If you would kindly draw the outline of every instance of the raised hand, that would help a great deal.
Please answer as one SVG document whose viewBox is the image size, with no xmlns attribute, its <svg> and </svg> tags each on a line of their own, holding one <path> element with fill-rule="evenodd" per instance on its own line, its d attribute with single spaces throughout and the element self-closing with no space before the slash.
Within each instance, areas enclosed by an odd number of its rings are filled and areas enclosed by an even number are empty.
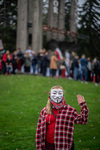
<svg viewBox="0 0 100 150">
<path fill-rule="evenodd" d="M 84 96 L 78 94 L 77 97 L 78 103 L 81 104 L 83 102 L 85 102 Z"/>
</svg>

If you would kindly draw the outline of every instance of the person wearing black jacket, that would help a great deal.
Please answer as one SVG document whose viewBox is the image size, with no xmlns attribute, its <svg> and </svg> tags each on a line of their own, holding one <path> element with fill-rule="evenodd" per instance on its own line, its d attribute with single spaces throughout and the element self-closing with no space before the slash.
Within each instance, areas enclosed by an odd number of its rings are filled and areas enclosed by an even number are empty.
<svg viewBox="0 0 100 150">
<path fill-rule="evenodd" d="M 77 54 L 73 60 L 73 64 L 74 72 L 74 80 L 77 80 L 78 78 L 79 68 L 78 57 Z"/>
<path fill-rule="evenodd" d="M 42 72 L 43 76 L 46 76 L 47 69 L 49 62 L 48 56 L 48 52 L 45 52 L 45 53 L 42 59 Z"/>
<path fill-rule="evenodd" d="M 94 58 L 94 63 L 93 61 L 94 65 L 94 70 L 93 68 L 95 75 L 95 85 L 98 85 L 100 78 L 100 63 L 97 58 L 98 57 Z"/>
<path fill-rule="evenodd" d="M 12 73 L 15 74 L 15 70 L 17 69 L 17 54 L 15 50 L 12 55 L 12 59 L 13 71 Z"/>
</svg>

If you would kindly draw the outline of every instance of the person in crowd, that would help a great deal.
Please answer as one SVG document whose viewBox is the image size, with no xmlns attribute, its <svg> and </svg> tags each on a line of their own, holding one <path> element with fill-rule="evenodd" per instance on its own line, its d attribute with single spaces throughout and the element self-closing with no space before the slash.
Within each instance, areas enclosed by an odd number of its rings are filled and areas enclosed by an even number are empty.
<svg viewBox="0 0 100 150">
<path fill-rule="evenodd" d="M 57 67 L 57 60 L 58 62 L 57 56 L 55 52 L 54 51 L 51 57 L 50 63 L 51 75 L 53 77 L 57 76 L 56 75 Z"/>
<path fill-rule="evenodd" d="M 12 73 L 15 74 L 15 70 L 17 69 L 17 52 L 15 50 L 12 55 L 12 59 L 13 71 Z"/>
<path fill-rule="evenodd" d="M 0 57 L 0 74 L 4 73 L 3 72 L 3 68 L 2 59 Z"/>
<path fill-rule="evenodd" d="M 60 61 L 59 66 L 59 77 L 62 78 L 60 77 L 65 77 L 65 72 L 66 68 L 65 63 L 65 59 L 64 57 L 62 61 Z"/>
<path fill-rule="evenodd" d="M 66 52 L 65 53 L 65 63 L 67 74 L 68 78 L 70 78 L 70 53 Z"/>
<path fill-rule="evenodd" d="M 29 53 L 27 53 L 26 52 L 24 65 L 25 73 L 30 73 L 31 60 L 30 55 L 29 57 Z"/>
<path fill-rule="evenodd" d="M 46 53 L 46 49 L 44 47 L 42 51 L 43 55 Z"/>
<path fill-rule="evenodd" d="M 41 52 L 42 52 L 42 56 L 41 63 L 41 75 L 43 72 L 43 56 L 45 55 L 46 49 L 44 47 Z"/>
<path fill-rule="evenodd" d="M 29 53 L 29 55 L 32 59 L 33 53 L 32 55 L 33 51 L 31 46 L 29 46 L 29 48 L 25 51 L 25 55 L 27 53 Z"/>
<path fill-rule="evenodd" d="M 10 51 L 8 49 L 5 54 L 4 54 L 2 59 L 6 64 L 7 58 L 7 57 L 10 53 Z"/>
<path fill-rule="evenodd" d="M 63 55 L 59 47 L 55 48 L 55 51 L 54 51 L 56 54 L 58 60 L 57 63 L 58 76 L 61 76 L 62 70 L 61 68 L 60 70 L 60 65 L 61 65 L 64 58 L 63 59 Z"/>
<path fill-rule="evenodd" d="M 34 50 L 33 52 L 32 55 L 33 53 L 32 62 L 33 74 L 35 74 L 36 70 L 37 60 L 37 56 Z"/>
<path fill-rule="evenodd" d="M 72 79 L 74 75 L 74 73 L 73 60 L 75 57 L 75 53 L 76 52 L 72 51 L 70 57 L 70 64 L 71 68 L 70 66 L 71 74 Z"/>
<path fill-rule="evenodd" d="M 7 75 L 11 74 L 13 70 L 12 65 L 12 59 L 10 54 L 7 55 L 6 66 L 6 73 Z"/>
<path fill-rule="evenodd" d="M 73 61 L 73 59 L 74 59 L 76 54 L 74 53 L 76 52 L 72 51 L 70 56 L 70 60 Z"/>
<path fill-rule="evenodd" d="M 5 51 L 4 49 L 0 51 L 0 58 L 2 59 L 6 51 L 6 49 Z"/>
<path fill-rule="evenodd" d="M 78 55 L 75 55 L 74 60 L 73 58 L 73 62 L 74 74 L 74 80 L 77 80 L 78 79 L 79 71 L 79 63 L 78 59 L 79 59 Z"/>
<path fill-rule="evenodd" d="M 37 72 L 40 73 L 42 72 L 42 59 L 43 55 L 42 50 L 40 50 L 37 55 Z"/>
<path fill-rule="evenodd" d="M 83 82 L 83 77 L 85 74 L 85 83 L 87 83 L 87 73 L 88 75 L 87 68 L 87 59 L 84 57 L 86 57 L 85 54 L 82 54 L 80 61 L 81 65 L 81 72 L 82 70 L 81 79 L 82 84 Z"/>
<path fill-rule="evenodd" d="M 0 53 L 0 59 L 2 59 L 2 53 Z"/>
<path fill-rule="evenodd" d="M 89 81 L 93 80 L 91 78 L 92 69 L 92 65 L 90 57 L 88 57 L 87 60 L 88 62 L 87 63 L 88 75 L 88 81 Z"/>
<path fill-rule="evenodd" d="M 64 96 L 64 91 L 62 87 L 58 85 L 51 87 L 47 103 L 47 106 L 42 109 L 40 114 L 37 126 L 36 135 L 36 140 L 35 138 L 36 144 L 36 149 L 39 150 L 74 150 L 74 141 L 73 136 L 74 128 L 74 124 L 87 124 L 88 118 L 88 110 L 84 97 L 78 94 L 77 96 L 77 100 L 81 108 L 81 113 L 79 114 L 74 108 L 67 104 L 66 103 Z"/>
<path fill-rule="evenodd" d="M 57 47 L 55 50 L 55 52 L 57 56 L 57 58 L 59 61 L 59 63 L 61 59 L 62 61 L 63 57 L 61 50 Z"/>
<path fill-rule="evenodd" d="M 17 51 L 17 66 L 18 72 L 21 72 L 21 68 L 24 63 L 25 60 L 24 55 L 20 48 L 18 48 Z"/>
<path fill-rule="evenodd" d="M 95 75 L 95 85 L 97 86 L 99 84 L 100 78 L 100 62 L 97 58 L 96 56 L 93 61 L 94 67 L 93 68 Z"/>
<path fill-rule="evenodd" d="M 46 76 L 47 68 L 49 65 L 48 52 L 46 50 L 45 53 L 42 59 L 42 72 L 43 76 Z"/>
<path fill-rule="evenodd" d="M 82 72 L 81 67 L 80 59 L 78 59 L 78 66 L 79 64 L 78 73 L 78 79 L 81 80 L 81 76 Z"/>
<path fill-rule="evenodd" d="M 2 63 L 3 67 L 3 74 L 7 73 L 6 72 L 6 65 L 7 57 L 10 53 L 10 51 L 8 49 L 6 52 L 5 51 L 2 59 L 2 61 L 3 65 Z"/>
</svg>

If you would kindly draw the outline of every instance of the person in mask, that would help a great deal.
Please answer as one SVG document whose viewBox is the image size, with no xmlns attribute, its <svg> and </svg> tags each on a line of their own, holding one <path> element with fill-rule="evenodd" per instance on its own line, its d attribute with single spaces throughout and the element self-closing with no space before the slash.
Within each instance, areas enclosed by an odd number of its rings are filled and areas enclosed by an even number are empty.
<svg viewBox="0 0 100 150">
<path fill-rule="evenodd" d="M 51 87 L 47 104 L 48 105 L 44 108 L 43 108 L 40 114 L 37 126 L 36 135 L 36 140 L 35 138 L 36 144 L 36 149 L 39 150 L 74 150 L 74 142 L 73 138 L 74 126 L 75 122 L 77 124 L 87 124 L 88 118 L 88 110 L 84 97 L 78 94 L 77 97 L 78 102 L 81 108 L 81 112 L 79 115 L 75 108 L 74 108 L 67 104 L 66 103 L 64 97 L 64 91 L 62 87 L 58 85 Z"/>
</svg>

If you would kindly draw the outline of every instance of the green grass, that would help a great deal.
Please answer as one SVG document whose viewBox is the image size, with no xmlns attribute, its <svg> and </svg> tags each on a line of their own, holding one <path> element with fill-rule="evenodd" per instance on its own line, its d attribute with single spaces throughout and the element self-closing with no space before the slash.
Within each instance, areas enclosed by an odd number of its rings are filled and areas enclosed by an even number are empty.
<svg viewBox="0 0 100 150">
<path fill-rule="evenodd" d="M 66 103 L 67 103 L 77 109 L 78 112 L 80 112 L 80 106 L 78 105 L 76 95 L 79 94 L 83 95 L 85 97 L 89 110 L 89 115 L 88 124 L 86 125 L 75 125 L 74 138 L 75 146 L 75 150 L 100 150 L 100 85 L 96 87 L 93 83 L 83 84 L 79 81 L 74 82 L 76 81 L 65 79 L 55 79 L 48 77 L 44 77 L 28 75 L 13 75 L 9 76 L 0 76 L 0 150 L 35 150 L 35 136 L 38 119 L 41 109 L 46 105 L 48 97 L 48 93 L 47 95 L 46 92 L 49 92 L 50 88 L 55 85 L 62 85 L 65 91 L 64 96 L 65 94 Z"/>
</svg>

